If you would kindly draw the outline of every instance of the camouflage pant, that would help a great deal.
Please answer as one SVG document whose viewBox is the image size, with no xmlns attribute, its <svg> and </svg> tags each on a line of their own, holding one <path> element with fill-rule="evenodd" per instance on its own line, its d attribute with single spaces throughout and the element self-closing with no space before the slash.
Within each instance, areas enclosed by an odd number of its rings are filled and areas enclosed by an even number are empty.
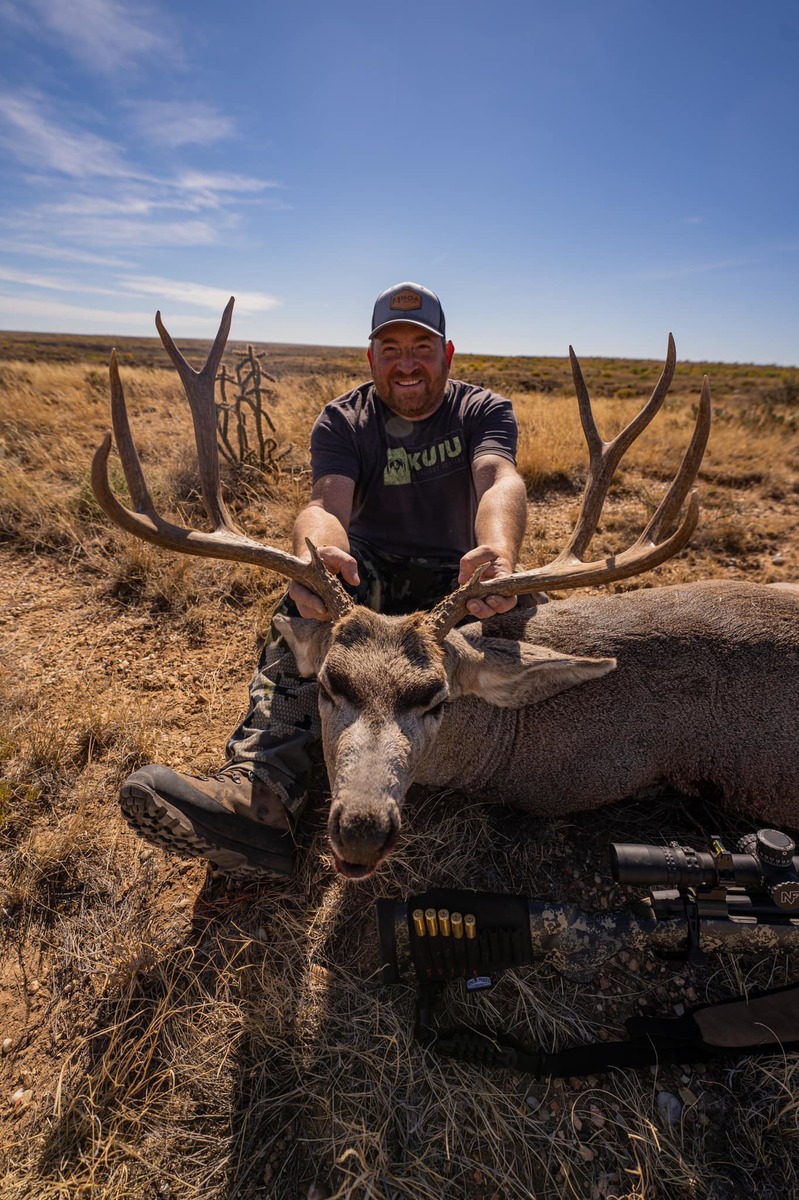
<svg viewBox="0 0 799 1200">
<path fill-rule="evenodd" d="M 228 741 L 227 754 L 230 759 L 249 762 L 260 777 L 277 781 L 285 787 L 291 800 L 299 800 L 307 790 L 311 766 L 310 752 L 321 736 L 316 680 L 299 677 L 292 653 L 273 625 L 263 649 L 250 688 L 250 711 Z M 356 601 L 376 611 L 398 616 L 430 607 L 453 589 L 457 582 L 459 563 L 395 557 L 353 538 L 350 551 L 358 561 L 361 582 L 357 588 L 346 587 Z M 276 609 L 277 613 L 293 616 L 299 613 L 287 594 Z"/>
</svg>

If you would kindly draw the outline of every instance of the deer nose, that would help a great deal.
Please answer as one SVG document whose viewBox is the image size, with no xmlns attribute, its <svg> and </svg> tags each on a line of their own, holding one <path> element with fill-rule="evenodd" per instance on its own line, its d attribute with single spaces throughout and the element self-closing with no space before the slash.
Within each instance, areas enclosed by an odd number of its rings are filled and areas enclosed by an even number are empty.
<svg viewBox="0 0 799 1200">
<path fill-rule="evenodd" d="M 363 867 L 373 867 L 393 849 L 399 835 L 401 824 L 398 806 L 392 799 L 375 808 L 349 804 L 340 799 L 331 808 L 328 824 L 329 840 L 336 856 L 344 864 Z"/>
</svg>

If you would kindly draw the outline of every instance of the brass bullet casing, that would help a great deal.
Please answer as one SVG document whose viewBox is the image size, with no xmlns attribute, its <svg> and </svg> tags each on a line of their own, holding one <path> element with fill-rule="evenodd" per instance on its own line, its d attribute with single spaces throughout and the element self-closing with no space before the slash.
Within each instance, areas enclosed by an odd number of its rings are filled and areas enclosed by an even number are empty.
<svg viewBox="0 0 799 1200">
<path fill-rule="evenodd" d="M 412 912 L 412 919 L 415 933 L 418 937 L 422 937 L 426 936 L 426 928 L 424 914 L 423 910 L 417 909 Z"/>
<path fill-rule="evenodd" d="M 439 930 L 442 936 L 449 937 L 451 932 L 450 914 L 448 910 L 443 908 L 438 911 L 438 920 Z"/>
<path fill-rule="evenodd" d="M 459 940 L 463 938 L 463 918 L 461 913 L 457 912 L 452 912 L 450 919 L 452 935 L 455 939 Z"/>
<path fill-rule="evenodd" d="M 432 937 L 438 936 L 438 927 L 436 910 L 433 908 L 429 908 L 425 910 L 424 915 L 428 934 Z"/>
<path fill-rule="evenodd" d="M 467 940 L 474 940 L 476 937 L 476 918 L 471 914 L 466 914 L 464 917 L 464 927 Z"/>
</svg>

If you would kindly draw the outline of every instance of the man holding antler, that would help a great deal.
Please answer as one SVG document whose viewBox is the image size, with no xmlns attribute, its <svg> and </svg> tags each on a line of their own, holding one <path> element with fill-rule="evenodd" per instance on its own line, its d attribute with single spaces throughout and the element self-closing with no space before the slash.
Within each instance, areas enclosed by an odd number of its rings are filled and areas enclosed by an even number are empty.
<svg viewBox="0 0 799 1200">
<path fill-rule="evenodd" d="M 380 294 L 374 307 L 368 355 L 373 380 L 327 405 L 314 425 L 311 441 L 313 495 L 296 519 L 293 534 L 294 554 L 311 562 L 310 541 L 329 572 L 340 577 L 355 600 L 385 614 L 400 614 L 431 606 L 482 567 L 484 581 L 513 572 L 526 524 L 526 492 L 515 466 L 517 424 L 509 401 L 493 392 L 448 378 L 454 347 L 446 338 L 444 314 L 437 296 L 417 284 L 401 283 Z M 120 792 L 125 819 L 144 837 L 171 850 L 207 859 L 221 874 L 244 880 L 291 877 L 294 865 L 293 824 L 305 803 L 310 767 L 309 750 L 320 735 L 316 681 L 300 678 L 290 651 L 274 630 L 265 647 L 250 688 L 250 710 L 227 744 L 228 763 L 213 776 L 191 776 L 157 765 L 143 767 L 126 780 Z M 325 621 L 329 615 L 324 598 L 295 579 L 278 612 Z M 512 608 L 517 597 L 488 595 L 467 605 L 474 617 L 485 618 Z"/>
</svg>

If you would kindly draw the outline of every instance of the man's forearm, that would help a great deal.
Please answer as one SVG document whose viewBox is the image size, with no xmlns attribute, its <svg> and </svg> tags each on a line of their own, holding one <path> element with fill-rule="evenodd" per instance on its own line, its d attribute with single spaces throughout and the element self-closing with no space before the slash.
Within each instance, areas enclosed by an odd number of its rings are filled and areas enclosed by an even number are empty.
<svg viewBox="0 0 799 1200">
<path fill-rule="evenodd" d="M 475 537 L 477 545 L 491 546 L 501 553 L 513 567 L 517 562 L 526 526 L 527 511 L 526 492 L 524 484 L 520 477 L 514 474 L 509 474 L 496 480 L 483 494 L 479 502 L 475 520 Z"/>
<path fill-rule="evenodd" d="M 324 508 L 321 502 L 313 500 L 303 508 L 297 516 L 293 530 L 293 550 L 296 555 L 301 556 L 307 554 L 306 537 L 316 546 L 333 545 L 349 553 L 349 541 L 346 530 L 338 518 Z"/>
</svg>

